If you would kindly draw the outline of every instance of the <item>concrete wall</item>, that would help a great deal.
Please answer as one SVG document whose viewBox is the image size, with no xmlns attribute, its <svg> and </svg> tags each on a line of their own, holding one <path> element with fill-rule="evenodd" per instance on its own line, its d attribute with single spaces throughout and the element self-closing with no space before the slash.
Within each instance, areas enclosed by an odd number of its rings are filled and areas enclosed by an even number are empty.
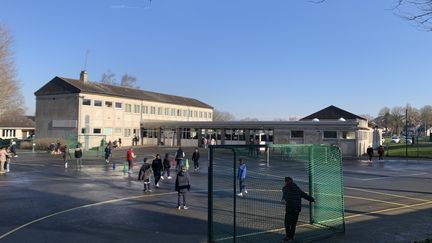
<svg viewBox="0 0 432 243">
<path fill-rule="evenodd" d="M 56 95 L 40 97 L 36 97 L 36 114 L 35 121 L 36 119 L 35 137 L 36 139 L 41 138 L 67 138 L 68 135 L 77 133 L 78 98 L 78 94 L 65 94 L 63 95 Z M 61 123 L 65 124 L 62 127 Z"/>
</svg>

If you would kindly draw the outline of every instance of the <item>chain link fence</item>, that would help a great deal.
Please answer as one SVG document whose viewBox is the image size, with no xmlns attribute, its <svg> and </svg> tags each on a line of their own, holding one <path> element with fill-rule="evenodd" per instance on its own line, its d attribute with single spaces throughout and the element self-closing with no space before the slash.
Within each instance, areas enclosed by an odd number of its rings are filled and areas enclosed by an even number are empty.
<svg viewBox="0 0 432 243">
<path fill-rule="evenodd" d="M 344 213 L 342 163 L 341 153 L 338 147 L 321 145 L 218 145 L 209 147 L 210 161 L 209 165 L 208 232 L 208 242 L 277 242 L 285 236 L 284 222 L 285 204 L 281 202 L 285 176 L 290 176 L 300 188 L 315 198 L 316 202 L 311 204 L 304 200 L 297 227 L 296 239 L 301 241 L 315 239 L 344 231 Z M 240 196 L 240 186 L 237 176 L 240 158 L 245 162 L 247 169 L 243 192 Z"/>
</svg>

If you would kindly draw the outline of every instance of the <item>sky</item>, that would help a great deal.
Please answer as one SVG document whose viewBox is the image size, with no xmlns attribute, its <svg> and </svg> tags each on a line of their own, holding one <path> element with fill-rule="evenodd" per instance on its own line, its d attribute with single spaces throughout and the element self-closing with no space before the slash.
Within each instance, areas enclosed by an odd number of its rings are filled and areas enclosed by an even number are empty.
<svg viewBox="0 0 432 243">
<path fill-rule="evenodd" d="M 320 4 L 313 3 L 307 0 L 218 0 L 90 0 L 61 1 L 57 0 L 1 0 L 0 22 L 7 26 L 14 38 L 13 49 L 18 78 L 21 83 L 27 109 L 26 113 L 32 115 L 35 111 L 35 92 L 54 77 L 59 76 L 78 79 L 80 71 L 84 69 L 87 52 L 86 68 L 90 81 L 100 81 L 102 74 L 109 70 L 116 75 L 118 82 L 124 73 L 137 77 L 137 85 L 145 90 L 194 98 L 204 102 L 219 110 L 232 113 L 238 120 L 248 117 L 261 120 L 288 119 L 294 117 L 301 118 L 328 106 L 333 105 L 359 115 L 377 116 L 380 108 L 410 105 L 419 108 L 432 103 L 431 73 L 432 33 L 421 30 L 393 12 L 394 0 L 364 1 L 328 0 Z"/>
</svg>

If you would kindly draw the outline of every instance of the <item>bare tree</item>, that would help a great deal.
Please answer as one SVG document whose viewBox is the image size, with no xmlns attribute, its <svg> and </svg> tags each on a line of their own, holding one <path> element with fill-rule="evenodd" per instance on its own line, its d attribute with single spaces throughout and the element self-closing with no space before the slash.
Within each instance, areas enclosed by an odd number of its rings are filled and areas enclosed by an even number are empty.
<svg viewBox="0 0 432 243">
<path fill-rule="evenodd" d="M 400 130 L 403 126 L 404 120 L 405 109 L 399 106 L 398 106 L 391 108 L 390 119 L 390 124 L 392 128 L 392 132 L 395 134 L 399 135 L 400 134 Z"/>
<path fill-rule="evenodd" d="M 135 84 L 137 79 L 135 78 L 137 77 L 131 76 L 126 73 L 126 74 L 123 75 L 121 79 L 120 85 L 124 87 L 134 88 L 138 88 L 137 87 Z"/>
<path fill-rule="evenodd" d="M 387 133 L 389 130 L 390 121 L 391 119 L 390 108 L 386 107 L 385 107 L 380 110 L 380 111 L 377 118 L 374 119 L 378 126 L 386 128 L 385 129 Z"/>
<path fill-rule="evenodd" d="M 407 20 L 415 23 L 422 29 L 428 31 L 432 31 L 432 0 L 397 0 L 394 9 L 398 15 Z"/>
<path fill-rule="evenodd" d="M 15 63 L 13 59 L 13 55 L 12 48 L 13 39 L 9 31 L 6 26 L 0 23 L 0 88 L 0 120 L 9 119 L 15 119 L 18 117 L 24 117 L 25 110 L 23 97 L 20 92 L 20 82 L 16 79 Z"/>
<path fill-rule="evenodd" d="M 104 74 L 103 72 L 100 82 L 105 84 L 116 85 L 116 81 L 115 74 L 113 73 L 108 69 Z"/>
<path fill-rule="evenodd" d="M 409 126 L 414 127 L 418 127 L 421 123 L 421 118 L 419 110 L 417 108 L 413 107 L 409 104 L 408 103 L 406 107 L 407 113 L 407 117 L 408 121 L 407 122 Z"/>
<path fill-rule="evenodd" d="M 235 120 L 235 116 L 232 114 L 228 112 L 222 111 L 215 109 L 214 108 L 213 115 L 213 121 L 231 121 Z"/>
<path fill-rule="evenodd" d="M 421 120 L 424 125 L 424 130 L 426 133 L 426 131 L 432 124 L 432 106 L 430 105 L 426 105 L 420 109 L 420 114 Z"/>
</svg>

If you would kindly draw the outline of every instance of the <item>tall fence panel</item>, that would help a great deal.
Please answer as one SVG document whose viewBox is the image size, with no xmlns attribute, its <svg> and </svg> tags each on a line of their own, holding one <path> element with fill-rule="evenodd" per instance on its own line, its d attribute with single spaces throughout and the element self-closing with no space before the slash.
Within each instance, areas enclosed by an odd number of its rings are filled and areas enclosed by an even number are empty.
<svg viewBox="0 0 432 243">
<path fill-rule="evenodd" d="M 304 201 L 298 224 L 297 239 L 313 239 L 324 235 L 344 231 L 343 214 L 343 199 L 341 161 L 340 152 L 336 147 L 308 145 L 272 145 L 268 146 L 252 145 L 220 145 L 210 147 L 209 182 L 209 228 L 208 241 L 213 242 L 276 242 L 285 236 L 284 221 L 285 205 L 281 202 L 285 176 L 291 176 L 299 187 L 308 192 L 315 197 L 317 202 L 311 205 Z M 238 176 L 239 162 L 241 158 L 246 165 L 246 178 L 244 182 L 245 188 L 241 192 Z"/>
</svg>

